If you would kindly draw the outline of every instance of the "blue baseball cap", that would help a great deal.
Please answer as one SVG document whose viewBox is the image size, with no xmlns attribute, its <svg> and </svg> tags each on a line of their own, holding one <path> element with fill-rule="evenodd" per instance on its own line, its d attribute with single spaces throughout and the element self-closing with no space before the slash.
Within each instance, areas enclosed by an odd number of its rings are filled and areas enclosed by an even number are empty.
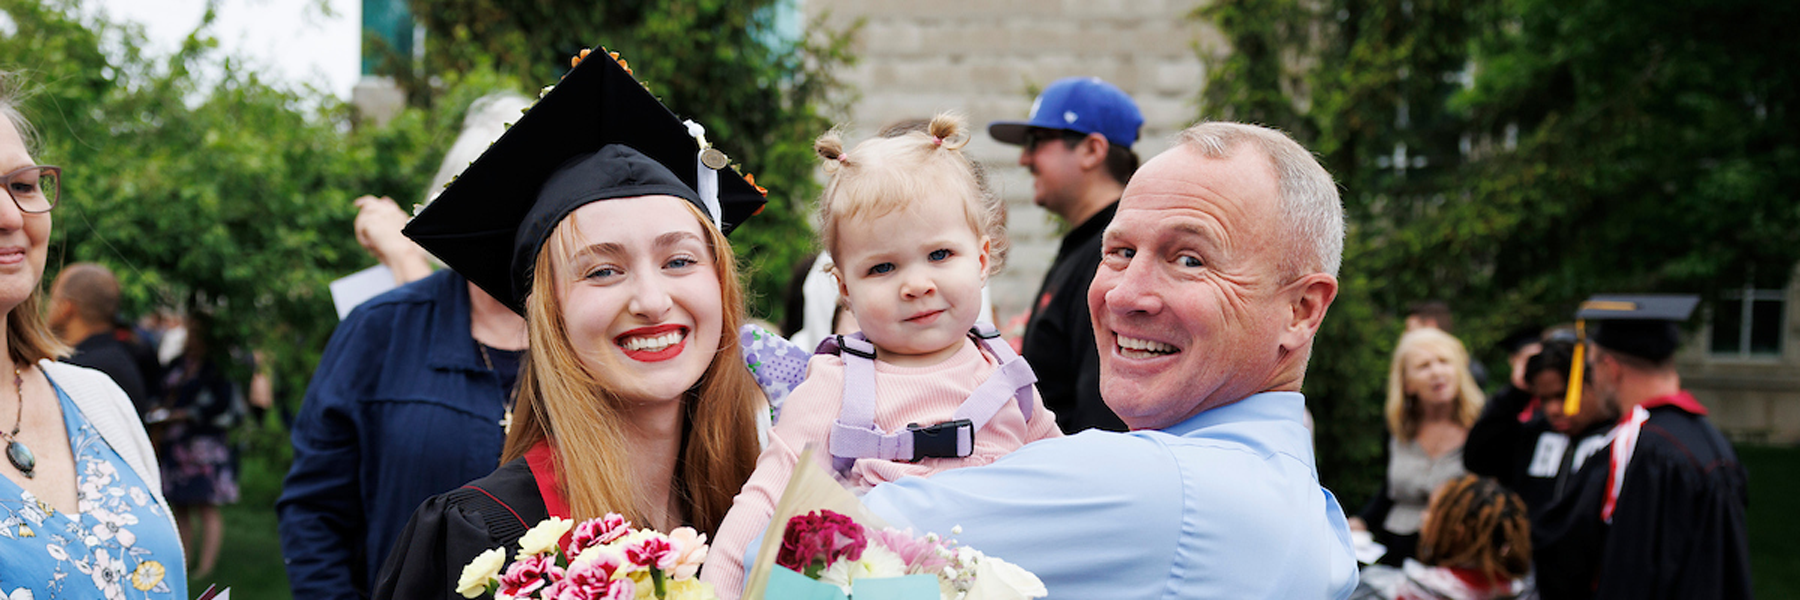
<svg viewBox="0 0 1800 600">
<path fill-rule="evenodd" d="M 1085 134 L 1099 133 L 1112 144 L 1128 148 L 1136 141 L 1144 120 L 1135 102 L 1119 88 L 1096 77 L 1071 77 L 1058 80 L 1045 89 L 1034 102 L 1027 121 L 996 121 L 989 124 L 989 135 L 1000 142 L 1021 146 L 1030 127 L 1073 131 Z"/>
</svg>

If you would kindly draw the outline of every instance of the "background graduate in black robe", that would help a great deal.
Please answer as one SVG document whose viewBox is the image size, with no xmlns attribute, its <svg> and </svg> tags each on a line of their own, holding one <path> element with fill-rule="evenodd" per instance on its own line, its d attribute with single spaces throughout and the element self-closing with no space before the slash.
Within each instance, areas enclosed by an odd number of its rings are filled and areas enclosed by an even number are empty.
<svg viewBox="0 0 1800 600">
<path fill-rule="evenodd" d="M 1586 362 L 1597 398 L 1578 399 L 1613 403 L 1623 414 L 1612 444 L 1589 459 L 1576 476 L 1576 488 L 1550 507 L 1534 527 L 1540 595 L 1546 599 L 1575 598 L 1750 598 L 1751 590 L 1745 515 L 1748 499 L 1747 476 L 1727 441 L 1705 417 L 1706 409 L 1682 389 L 1671 360 L 1678 345 L 1677 322 L 1685 321 L 1698 301 L 1692 296 L 1597 296 L 1584 303 L 1576 318 L 1594 322 Z"/>
<path fill-rule="evenodd" d="M 1534 521 L 1557 498 L 1572 488 L 1575 475 L 1585 462 L 1606 445 L 1618 416 L 1608 404 L 1594 401 L 1581 402 L 1579 414 L 1571 416 L 1563 413 L 1573 352 L 1573 334 L 1570 339 L 1545 341 L 1538 352 L 1527 360 L 1523 374 L 1528 394 L 1539 408 L 1527 419 L 1520 411 L 1523 402 L 1497 408 L 1493 404 L 1485 408 L 1482 418 L 1471 429 L 1465 451 L 1465 465 L 1471 472 L 1492 477 L 1523 498 Z M 1475 445 L 1479 433 L 1485 443 Z"/>
<path fill-rule="evenodd" d="M 741 355 L 737 334 L 744 318 L 742 292 L 726 233 L 760 209 L 765 198 L 706 143 L 699 127 L 678 120 L 614 61 L 600 54 L 582 62 L 404 229 L 409 237 L 526 319 L 530 336 L 501 467 L 489 476 L 426 501 L 414 514 L 377 580 L 376 598 L 453 598 L 463 566 L 489 548 L 506 548 L 510 560 L 523 533 L 550 515 L 583 521 L 619 511 L 640 526 L 666 531 L 685 524 L 711 535 L 752 470 L 759 449 L 754 412 L 767 406 Z"/>
</svg>

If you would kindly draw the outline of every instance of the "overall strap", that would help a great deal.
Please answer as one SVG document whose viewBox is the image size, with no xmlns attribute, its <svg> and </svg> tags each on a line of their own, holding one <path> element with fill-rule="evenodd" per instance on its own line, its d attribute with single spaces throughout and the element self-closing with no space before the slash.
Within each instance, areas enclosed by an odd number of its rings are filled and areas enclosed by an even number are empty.
<svg viewBox="0 0 1800 600">
<path fill-rule="evenodd" d="M 860 333 L 836 337 L 835 343 L 821 344 L 820 352 L 837 352 L 845 363 L 842 407 L 830 434 L 830 449 L 838 469 L 843 472 L 856 458 L 874 458 L 915 462 L 926 457 L 957 458 L 972 455 L 974 433 L 982 428 L 1011 400 L 1016 399 L 1026 420 L 1030 420 L 1033 404 L 1032 385 L 1037 379 L 1026 363 L 1003 341 L 996 342 L 1000 334 L 990 325 L 982 323 L 971 329 L 971 336 L 1002 364 L 961 404 L 951 420 L 928 426 L 909 424 L 905 430 L 889 433 L 875 426 L 875 348 Z"/>
<path fill-rule="evenodd" d="M 1038 380 L 1028 364 L 1000 337 L 999 331 L 990 324 L 978 322 L 971 330 L 971 334 L 979 344 L 997 359 L 1000 364 L 999 368 L 987 378 L 955 412 L 953 419 L 971 420 L 978 431 L 1011 400 L 1016 400 L 1025 421 L 1029 422 L 1032 416 L 1033 406 L 1032 385 Z"/>
</svg>

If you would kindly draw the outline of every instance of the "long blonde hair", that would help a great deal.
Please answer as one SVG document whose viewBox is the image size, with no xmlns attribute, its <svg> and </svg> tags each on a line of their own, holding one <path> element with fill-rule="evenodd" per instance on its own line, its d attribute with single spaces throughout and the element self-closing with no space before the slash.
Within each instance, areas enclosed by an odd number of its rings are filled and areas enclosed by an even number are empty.
<svg viewBox="0 0 1800 600">
<path fill-rule="evenodd" d="M 1401 338 L 1394 351 L 1390 367 L 1385 413 L 1390 434 L 1403 441 L 1410 442 L 1416 437 L 1420 418 L 1420 408 L 1417 399 L 1405 392 L 1404 365 L 1407 355 L 1416 350 L 1427 350 L 1439 352 L 1450 358 L 1458 378 L 1458 391 L 1453 419 L 1464 428 L 1473 426 L 1486 402 L 1469 369 L 1469 356 L 1462 343 L 1449 334 L 1434 328 L 1422 328 L 1408 332 Z"/>
<path fill-rule="evenodd" d="M 507 437 L 501 463 L 517 460 L 540 441 L 552 441 L 560 480 L 556 483 L 577 522 L 617 511 L 643 524 L 650 511 L 641 489 L 630 474 L 634 471 L 624 435 L 623 400 L 608 385 L 603 373 L 594 373 L 582 363 L 573 347 L 554 286 L 552 245 L 574 234 L 567 218 L 539 251 L 526 312 L 529 341 L 518 384 L 513 427 Z M 762 393 L 743 361 L 737 333 L 745 318 L 739 272 L 728 240 L 696 208 L 684 203 L 705 231 L 720 283 L 723 319 L 718 352 L 697 384 L 685 394 L 681 447 L 673 489 L 689 523 L 707 534 L 715 533 L 739 490 L 749 478 L 759 451 L 754 415 Z"/>
</svg>

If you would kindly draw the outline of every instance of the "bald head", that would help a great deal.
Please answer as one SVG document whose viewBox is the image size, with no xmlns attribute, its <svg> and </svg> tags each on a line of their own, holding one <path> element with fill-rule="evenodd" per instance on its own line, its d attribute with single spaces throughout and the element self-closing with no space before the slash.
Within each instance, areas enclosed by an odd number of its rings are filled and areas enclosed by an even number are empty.
<svg viewBox="0 0 1800 600">
<path fill-rule="evenodd" d="M 57 278 L 52 287 L 52 301 L 66 302 L 74 308 L 74 316 L 86 323 L 95 326 L 110 325 L 118 310 L 120 293 L 119 283 L 113 273 L 104 266 L 93 263 L 76 263 L 65 268 Z"/>
<path fill-rule="evenodd" d="M 1289 278 L 1313 272 L 1321 272 L 1336 276 L 1341 266 L 1345 234 L 1343 210 L 1337 187 L 1331 176 L 1309 151 L 1280 131 L 1248 124 L 1225 122 L 1205 122 L 1182 131 L 1178 141 L 1207 159 L 1228 159 L 1244 148 L 1258 149 L 1272 170 L 1278 193 L 1277 207 L 1285 230 L 1281 237 L 1289 247 L 1284 249 L 1279 268 L 1282 275 Z"/>
</svg>

